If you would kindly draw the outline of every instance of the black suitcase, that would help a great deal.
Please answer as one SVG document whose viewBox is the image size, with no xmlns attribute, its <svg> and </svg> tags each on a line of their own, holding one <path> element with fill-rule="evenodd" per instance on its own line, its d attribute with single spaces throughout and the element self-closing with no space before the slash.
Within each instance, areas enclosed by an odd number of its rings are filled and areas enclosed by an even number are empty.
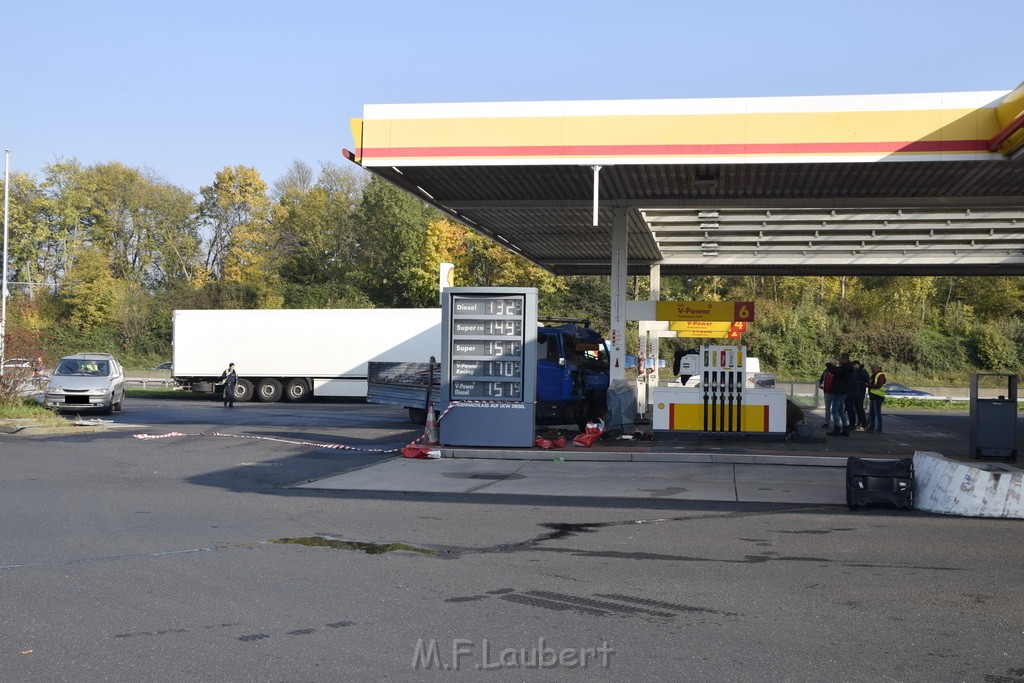
<svg viewBox="0 0 1024 683">
<path fill-rule="evenodd" d="M 850 508 L 861 507 L 871 504 L 884 504 L 909 509 L 913 509 L 914 501 L 913 459 L 909 458 L 897 460 L 869 460 L 853 457 L 847 459 L 846 473 L 847 489 L 847 503 Z"/>
</svg>

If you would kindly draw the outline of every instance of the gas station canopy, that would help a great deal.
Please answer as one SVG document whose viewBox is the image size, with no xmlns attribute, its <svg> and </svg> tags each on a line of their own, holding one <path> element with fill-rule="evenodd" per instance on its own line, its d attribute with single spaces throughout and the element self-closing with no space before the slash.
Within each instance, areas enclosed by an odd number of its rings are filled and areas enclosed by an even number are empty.
<svg viewBox="0 0 1024 683">
<path fill-rule="evenodd" d="M 971 274 L 1024 274 L 1024 84 L 1012 91 L 898 95 L 717 99 L 365 105 L 362 119 L 351 120 L 355 149 L 344 153 L 351 160 L 430 203 L 458 221 L 557 274 L 607 274 L 613 258 L 612 217 L 626 212 L 628 273 L 645 274 L 658 265 L 662 274 L 823 274 L 840 275 Z"/>
</svg>

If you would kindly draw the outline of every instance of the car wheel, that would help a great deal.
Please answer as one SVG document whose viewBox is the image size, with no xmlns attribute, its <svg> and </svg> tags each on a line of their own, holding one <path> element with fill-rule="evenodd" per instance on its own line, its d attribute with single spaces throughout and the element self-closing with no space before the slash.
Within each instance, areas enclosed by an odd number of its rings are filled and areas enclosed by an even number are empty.
<svg viewBox="0 0 1024 683">
<path fill-rule="evenodd" d="M 124 394 L 122 394 L 121 398 L 114 404 L 113 409 L 117 412 L 123 412 Z"/>
<path fill-rule="evenodd" d="M 282 384 L 278 380 L 271 378 L 265 378 L 259 381 L 256 392 L 261 402 L 275 402 L 279 401 L 282 395 Z"/>
<path fill-rule="evenodd" d="M 288 401 L 295 402 L 302 402 L 308 400 L 310 395 L 309 386 L 305 380 L 300 378 L 293 378 L 287 384 L 285 388 L 285 395 Z"/>
</svg>

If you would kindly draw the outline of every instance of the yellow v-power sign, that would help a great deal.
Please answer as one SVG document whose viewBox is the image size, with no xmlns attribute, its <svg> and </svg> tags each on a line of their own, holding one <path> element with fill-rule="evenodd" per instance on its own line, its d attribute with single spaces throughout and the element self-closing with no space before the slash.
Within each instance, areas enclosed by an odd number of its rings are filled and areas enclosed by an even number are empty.
<svg viewBox="0 0 1024 683">
<path fill-rule="evenodd" d="M 655 305 L 656 321 L 707 321 L 730 322 L 752 322 L 754 318 L 754 302 L 697 302 L 675 301 L 657 301 Z"/>
<path fill-rule="evenodd" d="M 717 331 L 711 330 L 694 329 L 692 330 L 678 330 L 678 336 L 682 338 L 687 338 L 694 339 L 698 338 L 721 339 L 741 339 L 742 332 L 734 330 Z"/>
<path fill-rule="evenodd" d="M 669 323 L 669 329 L 673 331 L 680 332 L 682 337 L 689 333 L 702 332 L 717 333 L 718 337 L 725 338 L 729 332 L 742 333 L 748 331 L 748 324 L 744 322 L 693 321 L 674 321 Z"/>
</svg>

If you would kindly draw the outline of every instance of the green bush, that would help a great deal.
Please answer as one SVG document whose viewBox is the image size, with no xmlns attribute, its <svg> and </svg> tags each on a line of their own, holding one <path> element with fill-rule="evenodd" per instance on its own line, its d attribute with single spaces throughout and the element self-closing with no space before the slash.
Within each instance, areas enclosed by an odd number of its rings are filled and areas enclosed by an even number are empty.
<svg viewBox="0 0 1024 683">
<path fill-rule="evenodd" d="M 1017 344 L 1002 331 L 999 325 L 980 325 L 975 328 L 972 337 L 979 365 L 984 369 L 992 371 L 1003 371 L 1017 367 L 1019 363 L 1019 356 Z"/>
<path fill-rule="evenodd" d="M 749 333 L 743 336 L 743 342 L 747 345 L 749 355 L 760 359 L 764 371 L 775 372 L 778 376 L 800 381 L 809 381 L 817 379 L 828 357 L 836 355 L 837 350 L 831 330 L 837 329 L 838 320 L 821 307 L 805 303 L 792 307 L 769 303 L 758 310 L 756 319 Z"/>
<path fill-rule="evenodd" d="M 289 283 L 285 283 L 282 288 L 284 300 L 284 308 L 310 309 L 317 308 L 367 308 L 372 307 L 372 303 L 368 297 L 356 287 L 340 283 L 333 283 L 325 285 L 304 285 Z"/>
<path fill-rule="evenodd" d="M 948 336 L 932 328 L 925 328 L 920 331 L 918 339 L 918 358 L 914 368 L 914 379 L 906 378 L 919 383 L 969 374 L 972 368 L 971 355 L 966 340 L 960 337 Z"/>
<path fill-rule="evenodd" d="M 883 316 L 864 321 L 861 326 L 850 329 L 840 339 L 840 343 L 844 350 L 853 350 L 866 362 L 877 359 L 883 364 L 894 362 L 912 364 L 918 363 L 922 355 L 919 340 L 922 324 L 913 320 L 892 318 Z"/>
</svg>

